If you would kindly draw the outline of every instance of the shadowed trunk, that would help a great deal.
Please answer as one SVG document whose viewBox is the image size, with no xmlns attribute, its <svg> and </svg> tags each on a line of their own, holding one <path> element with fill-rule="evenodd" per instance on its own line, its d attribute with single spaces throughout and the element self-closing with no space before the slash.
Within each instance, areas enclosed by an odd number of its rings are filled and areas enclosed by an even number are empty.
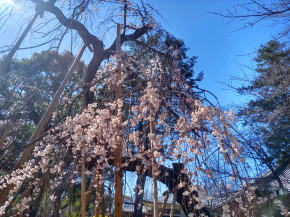
<svg viewBox="0 0 290 217">
<path fill-rule="evenodd" d="M 142 173 L 141 172 L 138 176 L 136 183 L 136 191 L 134 204 L 134 208 L 133 217 L 142 217 L 143 200 L 144 192 L 144 188 L 146 180 L 146 175 Z"/>
<path fill-rule="evenodd" d="M 181 206 L 185 214 L 186 215 L 193 214 L 193 217 L 206 216 L 210 217 L 211 216 L 207 208 L 203 207 L 201 209 L 197 209 L 197 206 L 201 204 L 194 199 L 199 196 L 197 191 L 190 191 L 191 181 L 187 174 L 180 173 L 183 168 L 183 163 L 173 163 L 173 168 L 169 168 L 161 164 L 159 167 L 160 174 L 156 177 L 158 181 L 166 185 L 169 191 L 173 191 L 180 182 L 186 182 L 186 187 L 176 188 L 176 200 Z M 136 161 L 130 162 L 128 166 L 123 168 L 124 171 L 128 171 L 135 172 L 137 167 L 142 166 L 142 160 L 134 160 Z M 144 176 L 152 177 L 151 169 L 149 167 Z M 184 195 L 183 193 L 188 190 L 191 193 Z"/>
</svg>

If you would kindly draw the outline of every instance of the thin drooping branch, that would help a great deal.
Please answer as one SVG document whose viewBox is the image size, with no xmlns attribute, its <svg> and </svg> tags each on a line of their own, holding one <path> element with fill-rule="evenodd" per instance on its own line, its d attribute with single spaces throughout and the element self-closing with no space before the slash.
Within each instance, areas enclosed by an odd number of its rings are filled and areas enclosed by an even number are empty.
<svg viewBox="0 0 290 217">
<path fill-rule="evenodd" d="M 253 18 L 258 17 L 272 17 L 276 16 L 280 14 L 283 14 L 290 11 L 290 8 L 285 8 L 287 9 L 274 11 L 269 11 L 262 13 L 257 13 L 241 14 L 236 14 L 236 15 L 231 13 L 227 14 L 218 13 L 214 13 L 216 14 L 223 17 L 228 18 L 246 18 L 255 17 Z"/>
<path fill-rule="evenodd" d="M 229 9 L 224 12 L 213 12 L 213 14 L 229 19 L 234 20 L 236 19 L 241 21 L 248 20 L 243 27 L 239 28 L 240 29 L 246 28 L 250 26 L 254 26 L 264 20 L 269 20 L 274 24 L 279 23 L 277 24 L 284 26 L 279 34 L 278 32 L 278 37 L 280 38 L 289 34 L 290 29 L 289 22 L 289 14 L 290 10 L 289 1 L 279 0 L 274 1 L 264 2 L 260 0 L 249 0 L 249 2 L 242 4 L 237 5 L 238 11 L 236 8 L 231 10 Z"/>
<path fill-rule="evenodd" d="M 12 120 L 14 121 L 11 121 L 4 125 L 4 127 L 1 127 L 0 130 L 1 134 L 0 139 L 0 146 L 2 146 L 6 139 L 12 131 L 14 129 L 17 127 L 16 121 Z"/>
<path fill-rule="evenodd" d="M 46 45 L 54 41 L 58 40 L 57 38 L 53 38 L 51 39 L 50 39 L 44 42 L 38 44 L 25 47 L 19 47 L 18 50 L 24 50 L 36 48 Z M 9 49 L 1 50 L 0 53 L 1 53 L 9 51 L 11 51 L 11 48 L 7 48 Z M 9 47 L 11 47 L 10 45 Z"/>
</svg>

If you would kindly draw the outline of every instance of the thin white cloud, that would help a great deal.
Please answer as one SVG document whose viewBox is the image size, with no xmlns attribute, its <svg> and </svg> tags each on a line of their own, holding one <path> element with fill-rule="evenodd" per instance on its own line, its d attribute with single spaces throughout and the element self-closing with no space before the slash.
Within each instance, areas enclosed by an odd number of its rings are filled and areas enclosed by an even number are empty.
<svg viewBox="0 0 290 217">
<path fill-rule="evenodd" d="M 0 8 L 2 6 L 6 7 L 4 6 L 10 7 L 14 7 L 16 9 L 20 9 L 20 5 L 15 2 L 15 0 L 0 0 Z"/>
</svg>

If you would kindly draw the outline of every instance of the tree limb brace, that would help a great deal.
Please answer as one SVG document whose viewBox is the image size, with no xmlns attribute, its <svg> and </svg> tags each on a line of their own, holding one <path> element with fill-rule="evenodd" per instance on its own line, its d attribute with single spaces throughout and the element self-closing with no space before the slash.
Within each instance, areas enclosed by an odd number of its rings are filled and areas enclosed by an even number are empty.
<svg viewBox="0 0 290 217">
<path fill-rule="evenodd" d="M 39 137 L 45 128 L 59 102 L 60 97 L 62 94 L 65 87 L 70 79 L 72 75 L 76 65 L 79 61 L 86 47 L 87 46 L 83 45 L 79 53 L 70 67 L 65 77 L 57 91 L 54 96 L 51 103 L 50 104 L 42 118 L 38 124 L 35 130 L 28 143 L 30 143 Z M 15 169 L 17 169 L 22 168 L 24 164 L 31 156 L 31 154 L 35 146 L 35 144 L 34 144 L 27 146 L 22 154 L 21 158 L 20 158 L 15 167 Z M 4 204 L 8 197 L 10 191 L 13 187 L 13 185 L 9 185 L 0 192 L 0 207 Z"/>
<path fill-rule="evenodd" d="M 4 73 L 8 73 L 10 67 L 11 61 L 16 52 L 19 48 L 21 44 L 25 38 L 27 34 L 33 25 L 35 21 L 39 15 L 39 14 L 40 13 L 36 12 L 31 20 L 28 24 L 18 40 L 17 41 L 13 47 L 5 57 L 5 60 L 3 62 L 2 69 L 1 69 Z"/>
</svg>

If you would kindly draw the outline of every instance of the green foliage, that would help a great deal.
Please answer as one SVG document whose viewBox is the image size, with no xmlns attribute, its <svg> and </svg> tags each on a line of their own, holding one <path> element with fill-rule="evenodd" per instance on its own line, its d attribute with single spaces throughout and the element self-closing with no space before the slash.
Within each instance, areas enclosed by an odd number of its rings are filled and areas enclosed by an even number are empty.
<svg viewBox="0 0 290 217">
<path fill-rule="evenodd" d="M 286 208 L 287 210 L 289 203 L 290 205 L 290 194 L 288 193 L 280 195 L 279 195 L 275 197 L 273 195 L 273 198 L 268 198 L 265 204 L 264 204 L 256 210 L 255 216 L 275 217 L 283 217 L 288 215 L 285 215 L 285 210 L 283 213 L 283 208 Z"/>
<path fill-rule="evenodd" d="M 175 74 L 180 72 L 186 81 L 188 86 L 192 88 L 198 88 L 198 82 L 202 80 L 204 74 L 201 72 L 196 75 L 194 68 L 197 58 L 196 56 L 189 57 L 187 53 L 189 49 L 183 41 L 164 31 L 159 31 L 151 35 L 147 35 L 139 38 L 137 42 L 127 42 L 125 47 L 127 48 L 128 53 L 138 59 L 138 67 L 135 67 L 135 70 L 142 70 L 142 67 L 146 67 L 152 59 L 159 58 L 161 63 L 161 67 L 169 72 L 164 79 L 162 84 L 155 84 L 157 89 L 161 90 L 165 87 L 170 87 L 173 83 L 173 78 Z M 130 112 L 128 108 L 138 101 L 138 99 L 142 94 L 147 84 L 137 71 L 136 74 L 128 77 L 125 82 L 123 93 L 128 95 L 128 101 L 132 105 L 127 105 L 125 100 L 125 117 L 127 117 L 127 112 Z M 163 105 L 173 105 L 172 112 L 176 115 L 170 114 L 166 121 L 174 125 L 177 121 L 176 117 L 179 115 L 178 105 L 175 105 L 179 100 L 168 91 L 167 92 L 163 91 L 165 100 L 164 99 Z M 149 133 L 148 123 L 143 119 L 134 130 L 142 131 L 146 135 Z M 150 147 L 148 146 L 149 138 L 146 136 L 142 137 L 146 149 Z M 166 155 L 167 145 L 166 144 L 158 151 Z M 159 128 L 156 133 L 164 134 L 163 129 Z M 162 113 L 162 107 L 159 112 Z M 197 94 L 195 98 L 199 98 Z M 133 147 L 133 154 L 134 152 L 134 145 Z"/>
<path fill-rule="evenodd" d="M 287 44 L 283 44 L 276 41 L 270 41 L 259 49 L 256 59 L 257 66 L 256 70 L 257 74 L 256 78 L 251 81 L 248 85 L 238 89 L 241 94 L 252 95 L 253 99 L 248 102 L 247 106 L 240 110 L 239 114 L 244 117 L 244 124 L 250 127 L 256 141 L 267 149 L 270 158 L 265 160 L 274 161 L 286 161 L 290 160 L 290 79 L 290 70 L 289 66 L 290 60 L 290 50 Z"/>
<path fill-rule="evenodd" d="M 133 54 L 137 56 L 140 56 L 143 61 L 146 60 L 148 61 L 158 55 L 162 62 L 164 67 L 173 68 L 173 55 L 175 61 L 178 60 L 178 67 L 181 71 L 185 77 L 188 82 L 192 87 L 196 86 L 198 81 L 201 81 L 203 77 L 203 73 L 201 72 L 197 75 L 195 75 L 194 67 L 196 62 L 197 58 L 196 56 L 189 57 L 187 54 L 189 48 L 187 48 L 183 40 L 181 40 L 172 35 L 167 32 L 160 31 L 152 35 L 146 37 L 144 36 L 140 39 L 138 43 L 130 42 L 126 44 L 129 46 L 129 53 Z"/>
<path fill-rule="evenodd" d="M 0 71 L 0 135 L 3 135 L 5 131 L 7 132 L 6 141 L 11 144 L 7 146 L 0 144 L 0 168 L 5 171 L 9 171 L 13 167 L 26 144 L 49 104 L 51 100 L 63 79 L 68 69 L 74 58 L 72 54 L 68 52 L 60 54 L 54 51 L 43 51 L 43 52 L 33 54 L 31 58 L 25 58 L 21 60 L 12 59 L 9 72 Z M 79 64 L 78 69 L 79 74 L 75 74 L 74 78 L 69 84 L 65 93 L 67 95 L 74 84 L 79 81 L 80 75 L 79 75 L 83 67 L 83 64 Z M 57 121 L 61 117 L 62 109 L 59 109 L 57 113 L 59 117 L 55 118 L 51 121 Z M 0 59 L 0 67 L 3 62 L 4 58 Z"/>
<path fill-rule="evenodd" d="M 13 60 L 10 68 L 11 72 L 8 74 L 2 73 L 0 74 L 3 87 L 0 91 L 0 102 L 1 109 L 0 114 L 1 120 L 6 121 L 14 120 L 13 117 L 16 117 L 17 126 L 9 136 L 11 140 L 11 144 L 2 150 L 0 145 L 0 164 L 5 172 L 9 172 L 17 161 L 25 145 L 50 102 L 73 59 L 72 55 L 68 53 L 60 54 L 50 51 L 32 55 L 32 58 L 19 60 Z M 176 69 L 180 70 L 188 82 L 189 86 L 194 87 L 198 81 L 202 78 L 202 73 L 195 78 L 193 67 L 195 63 L 196 57 L 189 58 L 186 54 L 187 50 L 183 42 L 168 34 L 157 34 L 146 38 L 142 39 L 142 45 L 128 45 L 131 55 L 139 55 L 139 59 L 134 64 L 132 68 L 136 73 L 130 74 L 125 80 L 122 93 L 125 100 L 124 113 L 124 118 L 130 119 L 130 107 L 138 103 L 138 99 L 142 94 L 146 86 L 145 80 L 140 75 L 139 71 L 147 67 L 146 63 L 154 56 L 158 55 L 162 62 L 162 67 L 169 69 L 169 76 L 166 76 L 166 81 L 156 88 L 161 88 L 170 86 Z M 61 187 L 50 194 L 55 193 L 57 200 L 53 201 L 49 198 L 47 189 L 41 190 L 40 205 L 39 212 L 46 216 L 58 209 L 63 210 L 66 216 L 79 216 L 81 204 L 80 197 L 80 184 L 71 186 L 68 181 L 63 183 Z M 113 101 L 115 96 L 112 90 L 106 86 L 106 82 L 101 80 L 96 86 L 95 100 L 100 107 L 104 106 L 104 102 Z M 78 102 L 71 113 L 69 107 L 59 108 L 57 112 L 60 116 L 57 120 L 53 119 L 50 124 L 55 125 L 61 118 L 77 112 L 78 108 Z M 80 74 L 75 76 L 74 80 L 70 83 L 65 92 L 68 97 L 72 98 L 76 96 L 81 96 L 80 92 L 71 93 L 76 82 L 80 81 Z M 105 202 L 105 208 L 111 208 L 112 202 L 112 191 L 105 189 L 106 193 Z M 73 160 L 68 150 L 68 156 L 65 157 L 65 163 L 68 174 L 72 170 Z M 143 123 L 137 128 L 143 128 L 144 132 L 144 143 L 148 144 L 148 123 Z M 113 179 L 113 172 L 111 168 L 107 170 L 103 171 L 106 181 L 110 183 Z M 178 102 L 177 96 L 173 96 L 166 92 L 163 93 L 168 98 L 164 101 L 174 103 Z M 171 55 L 176 50 L 180 66 L 176 66 Z M 90 212 L 94 211 L 94 201 L 90 200 L 88 206 Z M 178 118 L 173 115 L 169 118 L 171 122 L 176 122 Z M 176 110 L 177 115 L 179 111 L 177 106 L 171 109 Z M 79 73 L 84 65 L 80 64 Z M 128 136 L 129 132 L 124 132 L 124 136 Z M 56 202 L 60 207 L 55 208 Z M 94 189 L 90 195 L 95 194 Z M 93 176 L 87 176 L 89 180 Z M 13 154 L 14 159 L 10 158 Z M 164 133 L 161 131 L 156 133 Z"/>
</svg>

